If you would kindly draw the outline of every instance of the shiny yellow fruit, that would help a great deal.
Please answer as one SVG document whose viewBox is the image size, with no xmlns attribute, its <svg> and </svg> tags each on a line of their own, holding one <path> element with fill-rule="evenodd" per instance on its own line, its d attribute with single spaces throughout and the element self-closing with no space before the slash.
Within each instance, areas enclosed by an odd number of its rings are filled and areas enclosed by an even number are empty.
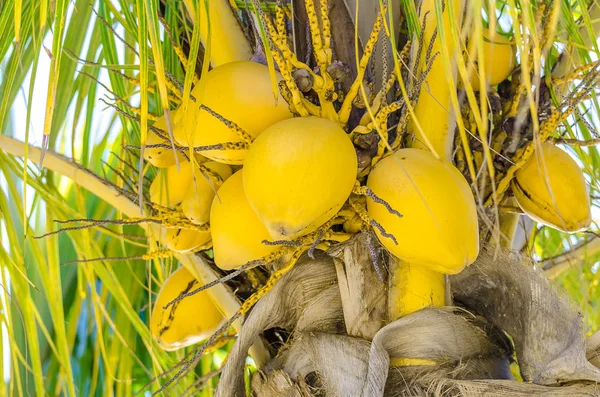
<svg viewBox="0 0 600 397">
<path fill-rule="evenodd" d="M 424 266 L 432 270 L 446 274 L 456 274 L 476 259 L 479 249 L 478 221 L 475 201 L 467 182 L 457 169 L 449 163 L 437 159 L 428 151 L 416 149 L 401 149 L 394 154 L 380 161 L 369 175 L 367 186 L 378 196 L 403 215 L 401 218 L 391 213 L 383 206 L 367 198 L 367 207 L 369 215 L 397 240 L 397 246 L 390 237 L 385 237 L 376 229 L 377 235 L 382 243 L 389 251 L 400 259 L 413 265 Z"/>
<path fill-rule="evenodd" d="M 262 244 L 263 240 L 271 240 L 268 232 L 250 206 L 245 196 L 242 181 L 242 171 L 240 170 L 226 180 L 218 191 L 218 195 L 214 198 L 210 214 L 211 230 L 215 264 L 222 269 L 227 270 L 238 268 L 250 261 L 259 259 L 275 251 L 279 247 Z"/>
<path fill-rule="evenodd" d="M 153 165 L 159 168 L 165 168 L 176 164 L 173 150 L 166 148 L 146 148 L 144 151 L 144 159 Z M 170 142 L 163 139 L 156 134 L 156 133 L 149 129 L 146 142 L 146 146 L 158 144 L 165 144 L 170 145 Z M 167 126 L 165 117 L 163 116 L 156 121 L 153 126 L 166 132 L 163 135 L 168 136 Z M 186 160 L 182 153 L 177 152 L 177 157 L 180 163 Z M 177 110 L 175 110 L 170 112 L 171 119 L 173 120 L 176 116 Z"/>
<path fill-rule="evenodd" d="M 541 223 L 566 232 L 575 232 L 587 228 L 591 223 L 591 214 L 590 201 L 583 173 L 581 169 L 574 159 L 561 149 L 547 142 L 541 145 L 541 152 L 537 150 L 524 166 L 517 171 L 512 183 L 513 193 L 520 207 L 533 219 Z"/>
<path fill-rule="evenodd" d="M 183 119 L 186 127 L 176 130 L 176 140 L 183 145 L 205 146 L 228 142 L 242 142 L 240 135 L 228 128 L 226 124 L 207 111 L 199 108 L 200 103 L 230 121 L 236 123 L 239 127 L 253 138 L 257 137 L 264 129 L 277 122 L 293 116 L 281 95 L 275 96 L 270 74 L 267 66 L 249 61 L 240 61 L 225 64 L 217 67 L 208 72 L 201 82 L 204 85 L 197 85 L 192 92 L 196 101 Z M 248 150 L 211 150 L 200 153 L 213 160 L 229 164 L 242 164 Z M 276 80 L 280 80 L 281 76 L 277 74 Z"/>
<path fill-rule="evenodd" d="M 172 251 L 180 253 L 187 253 L 210 248 L 211 234 L 210 230 L 201 231 L 188 229 L 172 228 L 167 228 L 165 236 L 165 245 Z"/>
<path fill-rule="evenodd" d="M 355 150 L 347 135 L 338 124 L 325 119 L 314 117 L 302 117 L 282 121 L 266 129 L 255 141 L 249 151 L 243 170 L 244 190 L 250 204 L 265 226 L 274 240 L 291 240 L 314 231 L 337 213 L 352 191 L 357 175 L 357 158 Z"/>
<path fill-rule="evenodd" d="M 188 190 L 193 177 L 192 174 L 192 164 L 188 161 L 184 161 L 179 164 L 179 172 L 176 165 L 159 170 L 149 189 L 151 201 L 165 207 L 172 207 L 182 202 Z"/>
<path fill-rule="evenodd" d="M 487 83 L 491 86 L 497 85 L 506 79 L 510 75 L 516 64 L 516 48 L 509 40 L 497 33 L 493 35 L 487 30 L 483 31 L 483 57 Z M 477 61 L 478 57 L 475 57 L 475 61 L 470 74 L 470 82 L 474 90 L 480 90 L 479 71 L 477 65 Z"/>
<path fill-rule="evenodd" d="M 195 278 L 186 268 L 182 267 L 170 275 L 161 288 L 156 299 L 150 320 L 150 330 L 152 335 L 162 348 L 169 351 L 176 350 L 199 342 L 211 336 L 223 323 L 225 318 L 211 299 L 207 291 L 203 291 L 180 301 L 164 310 L 163 307 L 182 294 L 198 288 L 204 284 Z"/>
<path fill-rule="evenodd" d="M 209 221 L 210 209 L 212 202 L 216 192 L 222 183 L 214 182 L 210 180 L 197 168 L 194 173 L 196 182 L 192 181 L 187 193 L 181 204 L 182 210 L 187 218 L 193 223 L 201 225 Z M 232 172 L 231 167 L 225 164 L 210 161 L 203 164 L 207 168 L 220 176 L 223 181 L 230 177 Z"/>
</svg>

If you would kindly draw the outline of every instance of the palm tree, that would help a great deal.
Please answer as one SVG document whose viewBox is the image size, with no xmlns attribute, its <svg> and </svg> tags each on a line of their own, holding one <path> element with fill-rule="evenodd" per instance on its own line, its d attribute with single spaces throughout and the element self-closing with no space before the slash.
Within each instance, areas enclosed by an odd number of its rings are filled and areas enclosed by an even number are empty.
<svg viewBox="0 0 600 397">
<path fill-rule="evenodd" d="M 595 0 L 522 0 L 318 1 L 74 0 L 0 1 L 0 89 L 4 94 L 0 109 L 0 189 L 2 371 L 0 395 L 214 395 L 369 395 L 590 395 L 598 392 L 599 316 L 597 209 L 599 196 L 598 39 L 600 5 Z"/>
</svg>

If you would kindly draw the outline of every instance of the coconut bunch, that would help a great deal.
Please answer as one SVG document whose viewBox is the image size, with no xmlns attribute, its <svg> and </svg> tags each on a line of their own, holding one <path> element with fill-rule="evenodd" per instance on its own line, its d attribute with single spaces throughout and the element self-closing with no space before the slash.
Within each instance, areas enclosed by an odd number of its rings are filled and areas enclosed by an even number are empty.
<svg viewBox="0 0 600 397">
<path fill-rule="evenodd" d="M 587 186 L 581 166 L 567 153 L 554 143 L 562 141 L 552 136 L 559 124 L 558 119 L 564 118 L 571 111 L 565 112 L 561 109 L 571 106 L 588 88 L 583 85 L 583 92 L 573 92 L 556 107 L 551 104 L 550 91 L 545 81 L 541 81 L 539 89 L 540 103 L 537 109 L 538 120 L 544 124 L 541 131 L 534 137 L 532 117 L 523 100 L 516 92 L 523 89 L 523 77 L 515 61 L 516 49 L 507 38 L 498 34 L 491 35 L 489 31 L 484 31 L 484 39 L 480 59 L 485 65 L 485 79 L 475 71 L 471 71 L 469 82 L 474 91 L 482 89 L 480 82 L 485 81 L 492 125 L 484 139 L 491 143 L 486 151 L 480 137 L 473 137 L 470 141 L 472 158 L 477 170 L 485 170 L 488 159 L 493 163 L 493 172 L 500 191 L 492 194 L 492 184 L 488 183 L 482 190 L 488 207 L 494 201 L 500 205 L 511 205 L 513 196 L 522 212 L 537 222 L 567 233 L 581 232 L 591 225 L 591 205 Z M 467 169 L 464 149 L 457 137 L 455 163 L 470 183 L 480 183 L 483 178 L 472 178 Z M 463 107 L 463 117 L 471 129 L 477 129 L 470 107 Z M 555 82 L 568 81 L 579 74 L 557 77 Z M 590 82 L 596 78 L 593 73 L 583 79 Z M 475 61 L 472 68 L 478 68 Z"/>
<path fill-rule="evenodd" d="M 456 275 L 477 260 L 484 232 L 480 231 L 480 215 L 514 198 L 524 213 L 539 222 L 567 232 L 581 231 L 591 225 L 590 200 L 581 168 L 566 152 L 546 140 L 568 112 L 562 107 L 552 107 L 537 139 L 520 139 L 518 147 L 512 147 L 505 127 L 514 119 L 521 100 L 519 89 L 502 89 L 523 84 L 516 75 L 515 47 L 495 32 L 486 32 L 476 62 L 467 62 L 466 74 L 455 90 L 485 91 L 490 99 L 499 98 L 485 146 L 471 148 L 447 122 L 428 118 L 424 85 L 449 91 L 444 68 L 433 54 L 446 44 L 436 34 L 436 22 L 422 10 L 424 38 L 420 43 L 407 43 L 399 55 L 409 67 L 386 74 L 378 91 L 368 78 L 367 68 L 382 27 L 384 10 L 378 15 L 351 82 L 343 64 L 334 59 L 327 11 L 316 15 L 313 2 L 306 2 L 316 68 L 301 62 L 290 49 L 282 10 L 273 17 L 259 11 L 257 16 L 272 42 L 274 66 L 244 60 L 220 64 L 201 76 L 186 107 L 171 111 L 170 126 L 163 117 L 151 127 L 144 158 L 159 170 L 148 191 L 152 207 L 159 214 L 177 214 L 182 221 L 162 224 L 162 240 L 169 250 L 179 253 L 199 253 L 215 267 L 223 283 L 258 267 L 260 274 L 251 284 L 235 317 L 241 317 L 276 288 L 302 257 L 304 261 L 326 252 L 330 254 L 357 235 L 366 236 L 363 247 L 378 278 L 386 281 L 387 300 L 384 319 L 374 330 L 429 306 L 440 307 L 451 303 L 446 290 L 448 275 Z M 201 351 L 224 333 L 233 320 L 225 318 L 205 290 L 211 286 L 181 268 L 168 277 L 158 295 L 150 325 L 153 336 L 164 349 L 177 349 L 209 339 Z M 302 304 L 295 320 L 284 319 L 269 325 L 297 328 L 303 315 L 334 328 L 325 317 L 302 311 L 311 306 Z M 239 341 L 233 366 L 240 365 L 256 335 Z M 480 189 L 476 175 L 491 164 L 493 183 Z M 426 139 L 428 129 L 450 130 L 436 141 Z M 416 118 L 425 122 L 419 127 L 411 118 L 408 104 L 417 102 Z M 411 81 L 408 97 L 403 96 L 399 81 Z M 405 358 L 398 366 L 418 366 L 424 363 Z M 343 307 L 347 333 L 349 308 Z M 565 101 L 570 104 L 582 98 L 573 95 Z M 463 115 L 469 121 L 473 114 L 466 108 Z M 370 339 L 374 332 L 357 335 Z M 443 21 L 449 18 L 444 10 Z"/>
<path fill-rule="evenodd" d="M 285 265 L 271 275 L 270 285 L 287 272 L 305 251 L 312 255 L 315 249 L 325 250 L 363 230 L 374 228 L 381 244 L 403 261 L 441 274 L 456 274 L 477 257 L 479 239 L 475 201 L 466 181 L 451 163 L 439 159 L 426 150 L 403 148 L 383 157 L 359 176 L 357 149 L 336 112 L 329 119 L 322 114 L 302 116 L 281 97 L 273 96 L 269 67 L 251 62 L 235 62 L 216 67 L 207 73 L 201 90 L 192 91 L 199 106 L 188 108 L 187 113 L 175 112 L 173 132 L 178 146 L 193 146 L 200 154 L 187 159 L 166 148 L 168 143 L 146 151 L 146 159 L 160 169 L 150 187 L 150 199 L 158 207 L 181 211 L 190 222 L 190 227 L 164 227 L 166 247 L 176 252 L 191 252 L 211 249 L 215 265 L 226 272 L 255 264 L 268 265 L 278 260 Z M 183 335 L 178 347 L 195 342 L 209 324 L 203 324 Z M 187 285 L 168 279 L 158 299 L 178 288 L 182 293 L 191 291 Z M 152 329 L 162 345 L 170 346 L 159 333 L 172 326 L 164 325 Z M 172 317 L 172 313 L 156 305 L 155 316 Z M 247 307 L 268 291 L 264 289 L 245 302 Z M 435 252 L 429 248 L 432 242 L 440 248 Z M 419 235 L 430 235 L 429 241 L 422 240 Z M 184 299 L 180 305 L 193 305 Z M 220 322 L 210 322 L 215 328 Z"/>
</svg>

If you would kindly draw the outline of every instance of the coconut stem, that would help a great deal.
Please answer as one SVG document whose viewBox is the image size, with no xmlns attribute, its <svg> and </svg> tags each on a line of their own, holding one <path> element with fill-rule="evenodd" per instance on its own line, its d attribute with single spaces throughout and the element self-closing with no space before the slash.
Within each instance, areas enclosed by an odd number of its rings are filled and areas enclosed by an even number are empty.
<svg viewBox="0 0 600 397">
<path fill-rule="evenodd" d="M 417 311 L 429 306 L 440 307 L 445 305 L 445 279 L 443 274 L 423 267 L 404 262 L 390 255 L 389 274 L 388 296 L 389 318 L 391 322 L 399 318 Z"/>
<path fill-rule="evenodd" d="M 498 241 L 501 246 L 508 249 L 513 249 L 513 243 L 516 233 L 518 227 L 518 223 L 520 218 L 520 214 L 512 213 L 499 213 L 499 236 L 494 236 L 494 240 Z M 517 206 L 516 200 L 511 197 L 506 204 L 512 206 Z"/>
<path fill-rule="evenodd" d="M 205 48 L 210 47 L 210 57 L 212 66 L 215 67 L 230 62 L 251 60 L 252 52 L 250 44 L 243 32 L 240 25 L 231 8 L 229 0 L 210 0 L 208 3 L 208 19 L 205 4 L 205 0 L 196 1 L 192 0 L 185 0 L 184 3 L 190 15 L 195 22 L 196 18 L 196 9 L 199 10 L 200 30 L 201 41 Z M 209 41 L 209 21 L 210 23 L 210 44 Z M 197 9 L 193 6 L 195 2 Z"/>
<path fill-rule="evenodd" d="M 103 180 L 67 158 L 47 150 L 44 156 L 44 166 L 51 170 L 68 178 L 108 203 L 128 217 L 137 217 L 144 216 L 138 205 L 130 200 L 117 190 L 109 185 L 105 184 Z M 175 254 L 179 262 L 203 283 L 209 283 L 219 278 L 201 257 L 194 254 Z M 222 313 L 229 318 L 236 314 L 240 306 L 234 295 L 222 284 L 218 284 L 207 291 Z M 6 136 L 0 135 L 0 149 L 15 156 L 24 157 L 26 152 L 29 161 L 39 163 L 41 155 L 41 149 Z M 268 360 L 270 354 L 260 340 L 250 348 L 250 354 L 256 363 L 260 366 Z M 146 233 L 154 237 L 160 235 L 150 226 L 146 226 Z M 238 331 L 242 328 L 241 320 L 233 323 L 233 327 Z"/>
<path fill-rule="evenodd" d="M 390 256 L 388 295 L 389 321 L 394 321 L 400 318 L 429 306 L 439 307 L 444 306 L 447 299 L 445 295 L 446 276 L 442 274 L 423 267 L 414 265 L 401 261 L 397 258 Z M 436 363 L 430 360 L 408 357 L 390 357 L 390 366 L 394 366 L 435 365 Z"/>
</svg>

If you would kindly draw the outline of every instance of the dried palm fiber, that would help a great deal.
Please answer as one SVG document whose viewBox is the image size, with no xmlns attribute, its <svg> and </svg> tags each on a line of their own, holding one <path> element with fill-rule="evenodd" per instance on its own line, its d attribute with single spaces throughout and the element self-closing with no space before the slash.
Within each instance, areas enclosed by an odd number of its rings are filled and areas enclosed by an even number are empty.
<svg viewBox="0 0 600 397">
<path fill-rule="evenodd" d="M 505 373 L 508 366 L 507 351 L 494 344 L 483 329 L 478 326 L 486 323 L 463 311 L 458 316 L 453 308 L 423 310 L 400 319 L 381 329 L 375 336 L 372 343 L 367 340 L 347 336 L 322 333 L 304 333 L 296 335 L 292 344 L 275 360 L 278 365 L 268 365 L 261 380 L 253 380 L 253 385 L 262 389 L 268 388 L 269 376 L 282 377 L 277 371 L 282 370 L 293 380 L 302 380 L 314 373 L 318 374 L 318 385 L 326 396 L 347 396 L 351 395 L 382 396 L 388 379 L 390 357 L 422 357 L 436 360 L 439 364 L 433 367 L 426 366 L 397 368 L 405 380 L 418 379 L 418 383 L 426 379 L 436 380 L 446 376 L 487 378 L 498 376 L 496 366 L 497 357 L 503 357 Z M 394 385 L 394 390 L 404 389 L 407 385 Z"/>
<path fill-rule="evenodd" d="M 385 279 L 387 275 L 382 261 L 381 248 L 379 241 L 372 231 L 364 231 L 357 234 L 348 241 L 331 248 L 328 252 L 334 259 L 347 334 L 351 336 L 361 337 L 370 340 L 388 321 L 388 306 Z"/>
<path fill-rule="evenodd" d="M 586 357 L 590 363 L 599 368 L 600 368 L 600 329 L 586 339 Z"/>
<path fill-rule="evenodd" d="M 423 365 L 416 368 L 409 366 L 398 369 L 405 379 L 419 379 L 419 383 L 426 378 L 450 377 L 465 378 L 467 374 L 471 377 L 488 380 L 492 375 L 507 379 L 509 373 L 508 369 L 510 353 L 510 346 L 501 334 L 488 326 L 485 320 L 460 309 L 446 308 L 428 308 L 401 318 L 387 325 L 376 334 L 370 347 L 367 376 L 362 395 L 369 396 L 382 395 L 387 381 L 391 357 L 413 358 L 431 360 L 438 364 L 432 368 Z M 497 360 L 485 360 L 490 358 L 497 358 Z"/>
<path fill-rule="evenodd" d="M 255 394 L 262 397 L 281 396 L 311 396 L 315 395 L 336 396 L 482 396 L 597 396 L 600 392 L 600 387 L 592 384 L 576 384 L 560 387 L 542 386 L 506 380 L 511 378 L 507 357 L 509 352 L 502 337 L 481 319 L 457 308 L 429 308 L 409 315 L 383 328 L 376 336 L 372 344 L 365 340 L 342 335 L 319 333 L 309 333 L 297 334 L 292 344 L 265 368 L 265 372 L 255 374 L 252 383 Z M 411 355 L 422 357 L 435 358 L 440 364 L 436 366 L 411 366 L 390 368 L 388 375 L 389 356 Z M 308 387 L 307 378 L 318 373 L 318 380 Z M 500 346 L 495 344 L 490 341 L 500 342 Z M 313 389 L 319 385 L 318 393 Z"/>
<path fill-rule="evenodd" d="M 526 381 L 543 385 L 547 385 L 579 380 L 600 381 L 600 371 L 587 361 L 583 326 L 581 315 L 565 296 L 556 291 L 540 271 L 535 270 L 533 265 L 517 255 L 505 252 L 496 252 L 492 249 L 483 249 L 475 264 L 452 278 L 453 292 L 455 301 L 484 317 L 511 336 L 513 340 L 522 377 Z"/>
<path fill-rule="evenodd" d="M 285 328 L 300 331 L 319 331 L 332 333 L 345 331 L 339 291 L 337 286 L 335 270 L 332 259 L 321 251 L 315 251 L 315 259 L 311 259 L 306 255 L 301 258 L 292 270 L 277 283 L 270 292 L 259 301 L 247 317 L 242 328 L 225 364 L 216 394 L 217 397 L 236 396 L 245 396 L 244 377 L 244 365 L 250 347 L 264 330 L 275 327 Z"/>
<path fill-rule="evenodd" d="M 600 387 L 587 384 L 577 384 L 560 387 L 543 386 L 506 380 L 472 380 L 452 379 L 462 377 L 469 379 L 486 373 L 469 372 L 469 367 L 492 367 L 496 365 L 494 357 L 468 359 L 454 370 L 449 366 L 396 367 L 390 368 L 384 393 L 370 394 L 361 391 L 369 364 L 366 360 L 371 349 L 369 341 L 348 336 L 319 333 L 299 335 L 284 353 L 276 360 L 278 367 L 269 366 L 264 372 L 254 374 L 252 381 L 252 387 L 255 395 L 262 397 L 289 396 L 387 396 L 456 396 L 469 397 L 488 396 L 495 397 L 518 396 L 597 396 L 600 391 Z M 441 311 L 448 309 L 425 309 L 407 316 L 415 316 L 419 313 Z M 306 382 L 318 373 L 318 381 Z M 315 384 L 321 387 L 315 390 Z M 479 362 L 473 366 L 473 361 Z"/>
<path fill-rule="evenodd" d="M 508 369 L 511 347 L 504 333 L 484 318 L 459 308 L 428 308 L 406 316 L 380 329 L 373 337 L 373 341 L 343 334 L 344 328 L 341 324 L 342 303 L 336 289 L 331 263 L 319 255 L 317 268 L 310 268 L 311 261 L 305 258 L 299 266 L 282 279 L 276 288 L 258 303 L 241 332 L 229 362 L 225 366 L 218 395 L 243 396 L 243 362 L 249 343 L 265 328 L 277 323 L 294 332 L 288 344 L 252 380 L 253 393 L 258 396 L 459 396 L 585 396 L 600 395 L 600 387 L 594 383 L 583 381 L 562 385 L 545 386 L 512 381 Z M 522 302 L 516 308 L 502 301 L 513 299 L 533 299 L 525 291 L 533 285 L 538 297 L 545 293 L 564 318 L 578 319 L 576 311 L 552 289 L 540 274 L 521 264 L 517 258 L 504 254 L 494 260 L 490 252 L 483 252 L 480 261 L 466 271 L 488 274 L 484 279 L 454 279 L 455 286 L 461 291 L 469 283 L 484 283 L 490 291 L 494 285 L 512 295 L 508 297 L 491 294 L 478 297 L 479 307 L 499 307 L 489 319 L 516 318 L 523 312 L 530 322 L 533 314 L 521 310 Z M 436 365 L 390 367 L 390 357 L 420 358 L 434 361 Z M 352 257 L 371 262 L 360 252 L 360 245 L 341 250 L 345 262 Z M 299 288 L 307 293 L 295 299 L 295 283 L 306 282 L 305 277 L 312 278 L 307 285 L 329 281 L 318 288 Z M 543 329 L 535 343 L 539 357 L 547 357 L 544 335 Z M 581 333 L 577 339 L 569 332 L 564 336 L 583 352 L 584 339 Z M 528 280 L 525 284 L 506 282 L 514 278 Z M 554 345 L 559 342 L 561 333 L 550 338 Z M 295 319 L 302 319 L 301 327 Z M 386 289 L 376 287 L 384 294 Z M 487 317 L 486 310 L 479 311 Z M 344 277 L 352 273 L 346 270 Z M 274 320 L 268 319 L 272 312 Z M 522 343 L 515 348 L 524 348 Z M 492 302 L 485 306 L 482 302 Z"/>
</svg>

